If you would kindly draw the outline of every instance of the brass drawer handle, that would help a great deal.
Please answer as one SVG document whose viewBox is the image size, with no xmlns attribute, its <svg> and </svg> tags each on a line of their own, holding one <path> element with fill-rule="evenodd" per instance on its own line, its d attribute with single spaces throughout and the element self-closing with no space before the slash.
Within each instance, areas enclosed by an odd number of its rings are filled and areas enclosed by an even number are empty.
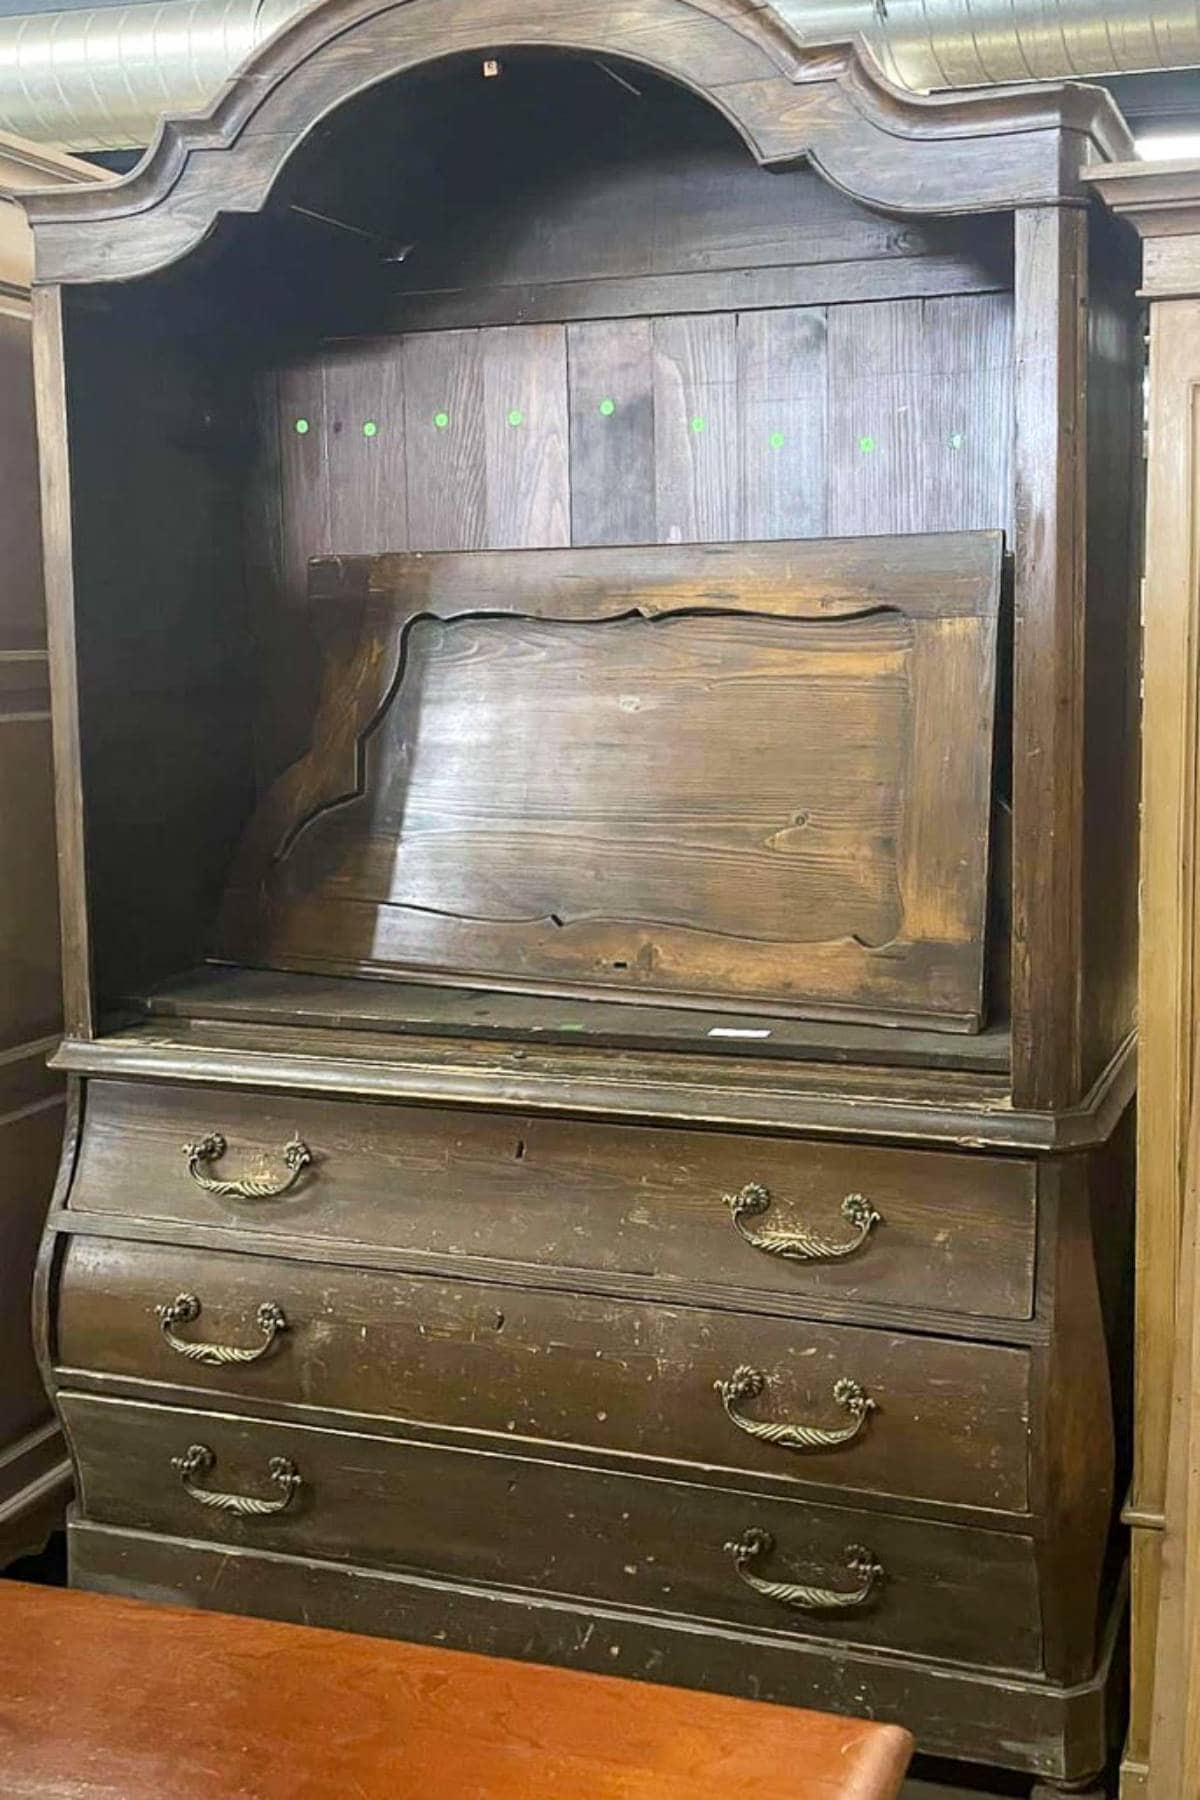
<svg viewBox="0 0 1200 1800">
<path fill-rule="evenodd" d="M 193 1323 L 202 1313 L 201 1301 L 194 1294 L 182 1293 L 171 1302 L 157 1305 L 154 1309 L 166 1342 L 176 1352 L 187 1359 L 209 1366 L 253 1363 L 265 1355 L 279 1334 L 287 1329 L 287 1318 L 277 1303 L 265 1300 L 256 1310 L 255 1321 L 264 1341 L 256 1346 L 245 1348 L 202 1341 L 191 1341 L 175 1336 L 174 1326 Z"/>
<path fill-rule="evenodd" d="M 768 1254 L 801 1261 L 840 1259 L 851 1255 L 862 1247 L 873 1229 L 882 1222 L 882 1217 L 866 1197 L 857 1193 L 847 1195 L 841 1205 L 841 1213 L 854 1228 L 854 1235 L 842 1242 L 824 1239 L 798 1227 L 787 1229 L 769 1228 L 759 1231 L 748 1228 L 745 1220 L 766 1212 L 772 1203 L 769 1191 L 759 1183 L 750 1182 L 737 1193 L 724 1196 L 724 1202 L 731 1210 L 734 1226 L 747 1243 Z"/>
<path fill-rule="evenodd" d="M 858 1545 L 846 1546 L 846 1568 L 856 1579 L 857 1585 L 849 1589 L 815 1587 L 766 1580 L 753 1573 L 751 1565 L 774 1549 L 774 1539 L 770 1532 L 760 1528 L 749 1528 L 736 1540 L 726 1544 L 725 1549 L 733 1558 L 736 1571 L 742 1581 L 764 1597 L 799 1610 L 846 1610 L 865 1605 L 885 1574 L 872 1552 Z"/>
<path fill-rule="evenodd" d="M 738 1409 L 741 1402 L 759 1397 L 768 1386 L 766 1376 L 760 1371 L 742 1364 L 731 1377 L 714 1383 L 727 1416 L 743 1432 L 762 1441 L 795 1450 L 812 1450 L 836 1447 L 853 1441 L 861 1432 L 870 1413 L 876 1410 L 876 1402 L 867 1395 L 859 1383 L 849 1378 L 840 1378 L 833 1387 L 833 1400 L 850 1415 L 850 1423 L 839 1427 L 819 1427 L 745 1418 Z"/>
<path fill-rule="evenodd" d="M 277 1499 L 226 1493 L 198 1487 L 195 1483 L 198 1476 L 205 1474 L 215 1466 L 216 1459 L 213 1451 L 205 1445 L 192 1444 L 183 1455 L 171 1458 L 171 1466 L 178 1474 L 189 1495 L 202 1505 L 244 1516 L 265 1516 L 283 1512 L 291 1503 L 301 1484 L 301 1478 L 295 1464 L 289 1458 L 278 1456 L 270 1458 L 268 1465 L 269 1480 L 282 1490 L 282 1497 Z"/>
<path fill-rule="evenodd" d="M 287 1173 L 282 1179 L 248 1177 L 237 1180 L 220 1180 L 206 1174 L 204 1165 L 216 1162 L 225 1155 L 227 1148 L 226 1138 L 218 1132 L 211 1132 L 196 1142 L 182 1146 L 190 1176 L 206 1192 L 220 1196 L 246 1199 L 278 1197 L 286 1193 L 293 1185 L 301 1173 L 313 1160 L 311 1150 L 296 1136 L 284 1146 L 282 1157 Z"/>
</svg>

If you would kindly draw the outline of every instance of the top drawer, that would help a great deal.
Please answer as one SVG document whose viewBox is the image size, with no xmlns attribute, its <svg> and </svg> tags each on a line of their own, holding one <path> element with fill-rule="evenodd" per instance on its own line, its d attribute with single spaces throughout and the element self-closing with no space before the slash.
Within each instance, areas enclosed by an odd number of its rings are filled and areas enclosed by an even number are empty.
<svg viewBox="0 0 1200 1800">
<path fill-rule="evenodd" d="M 1032 1313 L 1036 1164 L 998 1158 L 323 1099 L 247 1091 L 94 1081 L 88 1085 L 85 1125 L 70 1205 L 86 1212 L 215 1226 L 239 1225 L 267 1235 L 319 1236 L 420 1254 L 720 1286 L 764 1295 L 918 1308 L 1001 1318 L 1027 1318 Z M 311 1160 L 286 1153 L 297 1140 Z"/>
</svg>

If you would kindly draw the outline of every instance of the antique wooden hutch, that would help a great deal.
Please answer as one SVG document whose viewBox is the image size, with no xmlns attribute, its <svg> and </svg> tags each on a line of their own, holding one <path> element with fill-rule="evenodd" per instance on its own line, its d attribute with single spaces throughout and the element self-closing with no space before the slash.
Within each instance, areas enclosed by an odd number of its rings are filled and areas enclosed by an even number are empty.
<svg viewBox="0 0 1200 1800">
<path fill-rule="evenodd" d="M 328 0 L 275 37 L 204 118 L 169 125 L 140 169 L 104 191 L 36 199 L 38 345 L 55 689 L 72 1132 L 41 1265 L 45 1363 L 80 1477 L 70 1548 L 75 1581 L 903 1719 L 929 1748 L 1081 1785 L 1104 1761 L 1122 1577 L 1112 1526 L 1122 1408 L 1133 1011 L 1139 335 L 1124 241 L 1088 203 L 1083 173 L 1130 148 L 1107 96 L 1077 87 L 923 100 L 895 92 L 851 46 L 803 48 L 753 0 L 559 0 Z"/>
</svg>

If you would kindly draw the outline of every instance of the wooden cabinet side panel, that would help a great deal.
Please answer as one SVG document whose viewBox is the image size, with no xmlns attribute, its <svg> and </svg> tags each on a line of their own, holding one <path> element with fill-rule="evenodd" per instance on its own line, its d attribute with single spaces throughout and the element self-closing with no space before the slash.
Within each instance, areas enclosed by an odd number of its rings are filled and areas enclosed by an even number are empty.
<svg viewBox="0 0 1200 1800">
<path fill-rule="evenodd" d="M 1106 238 L 1098 234 L 1088 311 L 1087 412 L 1087 523 L 1084 778 L 1082 794 L 1083 875 L 1081 1035 L 1082 1087 L 1087 1092 L 1133 1029 L 1137 1014 L 1137 860 L 1141 691 L 1139 591 L 1143 512 L 1143 325 L 1139 303 L 1117 271 L 1106 267 Z"/>
<path fill-rule="evenodd" d="M 1143 642 L 1143 698 L 1139 1080 L 1134 1474 L 1130 1508 L 1138 1515 L 1161 1516 L 1165 1500 L 1167 1448 L 1187 1133 L 1194 1081 L 1194 1042 L 1198 1019 L 1195 949 L 1198 838 L 1196 804 L 1198 701 L 1197 655 L 1200 648 L 1200 300 L 1183 298 L 1157 301 L 1151 309 L 1150 411 Z M 1160 1570 L 1158 1547 L 1141 1531 L 1133 1568 L 1132 1710 L 1127 1755 L 1134 1764 L 1147 1762 L 1153 1706 L 1157 1594 Z"/>
<path fill-rule="evenodd" d="M 1014 687 L 1013 698 L 1013 910 L 1012 944 L 1013 1102 L 1045 1111 L 1077 1100 L 1081 1078 L 1080 1013 L 1082 926 L 1081 807 L 1083 786 L 1085 501 L 1087 220 L 1078 210 L 1019 211 L 1016 222 Z"/>
<path fill-rule="evenodd" d="M 91 955 L 80 746 L 71 501 L 61 289 L 40 287 L 33 295 L 33 339 L 39 451 L 47 629 L 53 726 L 64 1015 L 64 1027 L 71 1035 L 89 1039 L 93 1033 Z"/>
</svg>

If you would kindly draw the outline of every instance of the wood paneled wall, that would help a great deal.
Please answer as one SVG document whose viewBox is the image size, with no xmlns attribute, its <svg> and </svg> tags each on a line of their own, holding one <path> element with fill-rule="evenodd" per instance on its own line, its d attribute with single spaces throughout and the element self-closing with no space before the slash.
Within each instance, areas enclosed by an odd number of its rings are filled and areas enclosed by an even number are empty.
<svg viewBox="0 0 1200 1800">
<path fill-rule="evenodd" d="M 1009 294 L 988 294 L 856 304 L 448 330 L 337 344 L 267 374 L 260 406 L 266 462 L 258 492 L 278 492 L 279 575 L 293 601 L 302 601 L 307 558 L 327 553 L 749 540 L 1010 527 L 1012 433 L 994 422 L 1012 417 L 1012 306 Z"/>
</svg>

